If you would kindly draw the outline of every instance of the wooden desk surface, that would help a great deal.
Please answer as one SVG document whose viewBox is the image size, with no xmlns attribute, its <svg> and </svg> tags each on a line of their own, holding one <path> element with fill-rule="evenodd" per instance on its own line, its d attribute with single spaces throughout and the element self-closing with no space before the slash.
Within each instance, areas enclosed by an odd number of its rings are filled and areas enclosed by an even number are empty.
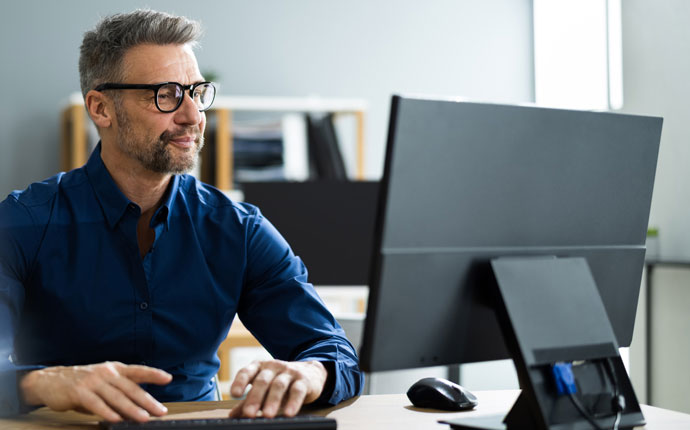
<svg viewBox="0 0 690 430">
<path fill-rule="evenodd" d="M 480 403 L 477 409 L 471 412 L 446 412 L 414 408 L 404 394 L 362 396 L 345 402 L 335 407 L 326 409 L 307 409 L 303 412 L 317 415 L 326 415 L 337 420 L 339 430 L 399 429 L 422 430 L 446 430 L 448 426 L 437 423 L 437 420 L 463 416 L 505 413 L 517 397 L 519 391 L 515 390 L 505 391 L 480 391 L 475 393 Z M 4 430 L 93 429 L 96 425 L 96 417 L 72 412 L 58 413 L 42 408 L 22 417 L 11 419 L 0 419 L 0 429 Z M 216 402 L 194 402 L 168 403 L 169 413 L 165 419 L 225 417 L 236 400 Z M 648 423 L 645 429 L 662 430 L 690 429 L 690 415 L 643 405 L 643 412 Z"/>
</svg>

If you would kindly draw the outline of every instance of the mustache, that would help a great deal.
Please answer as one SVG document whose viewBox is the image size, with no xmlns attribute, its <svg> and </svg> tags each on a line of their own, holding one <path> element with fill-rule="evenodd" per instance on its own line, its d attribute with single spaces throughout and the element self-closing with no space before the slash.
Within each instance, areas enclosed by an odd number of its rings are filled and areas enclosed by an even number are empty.
<svg viewBox="0 0 690 430">
<path fill-rule="evenodd" d="M 199 143 L 203 137 L 199 127 L 197 126 L 192 126 L 180 130 L 172 131 L 167 130 L 162 133 L 159 138 L 161 142 L 169 143 L 171 140 L 183 137 L 189 136 L 193 136 L 196 143 Z"/>
</svg>

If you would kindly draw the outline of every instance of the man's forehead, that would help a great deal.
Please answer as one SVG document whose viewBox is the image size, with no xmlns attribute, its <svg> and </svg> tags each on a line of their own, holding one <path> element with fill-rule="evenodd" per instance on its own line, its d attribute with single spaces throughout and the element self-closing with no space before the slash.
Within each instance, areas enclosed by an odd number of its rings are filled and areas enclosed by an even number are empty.
<svg viewBox="0 0 690 430">
<path fill-rule="evenodd" d="M 139 83 L 154 83 L 166 81 L 177 81 L 181 83 L 191 83 L 199 81 L 201 77 L 195 55 L 190 45 L 165 45 L 143 44 L 129 49 L 123 59 L 123 69 L 125 81 L 134 83 L 134 79 Z"/>
</svg>

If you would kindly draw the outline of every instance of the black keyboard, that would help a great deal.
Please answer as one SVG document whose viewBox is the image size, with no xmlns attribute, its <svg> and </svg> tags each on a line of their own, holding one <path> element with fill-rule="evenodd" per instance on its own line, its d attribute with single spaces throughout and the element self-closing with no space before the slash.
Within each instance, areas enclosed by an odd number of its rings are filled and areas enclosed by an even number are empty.
<svg viewBox="0 0 690 430">
<path fill-rule="evenodd" d="M 202 419 L 164 420 L 153 420 L 143 423 L 128 421 L 113 423 L 103 421 L 99 423 L 102 430 L 193 430 L 208 429 L 219 430 L 223 429 L 236 430 L 337 430 L 337 424 L 335 419 L 318 416 L 304 415 L 292 417 L 260 418 L 236 418 Z"/>
</svg>

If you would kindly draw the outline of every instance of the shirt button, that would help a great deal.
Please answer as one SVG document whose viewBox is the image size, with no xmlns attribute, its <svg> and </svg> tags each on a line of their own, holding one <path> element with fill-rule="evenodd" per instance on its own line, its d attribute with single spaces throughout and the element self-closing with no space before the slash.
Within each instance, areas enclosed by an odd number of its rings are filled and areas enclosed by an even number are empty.
<svg viewBox="0 0 690 430">
<path fill-rule="evenodd" d="M 146 302 L 141 302 L 139 307 L 142 311 L 147 309 L 148 307 L 148 303 Z"/>
</svg>

